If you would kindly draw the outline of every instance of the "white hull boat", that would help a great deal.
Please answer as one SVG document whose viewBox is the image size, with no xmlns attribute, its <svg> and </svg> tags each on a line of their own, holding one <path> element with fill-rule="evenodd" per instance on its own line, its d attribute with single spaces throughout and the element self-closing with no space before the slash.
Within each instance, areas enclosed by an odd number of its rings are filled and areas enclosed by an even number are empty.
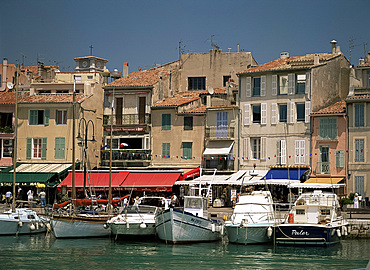
<svg viewBox="0 0 370 270">
<path fill-rule="evenodd" d="M 206 242 L 221 240 L 222 223 L 220 221 L 203 218 L 203 202 L 203 198 L 194 196 L 185 196 L 184 207 L 184 211 L 172 208 L 158 212 L 155 217 L 156 227 L 156 233 L 161 240 L 175 244 L 176 243 L 183 243 Z"/>
<path fill-rule="evenodd" d="M 250 194 L 243 194 L 239 196 L 239 200 L 236 204 L 233 214 L 230 221 L 226 221 L 224 226 L 229 240 L 229 242 L 239 244 L 255 244 L 271 242 L 273 229 L 272 228 L 275 224 L 275 219 L 274 215 L 273 202 L 270 191 L 254 191 Z"/>
<path fill-rule="evenodd" d="M 14 212 L 10 210 L 0 214 L 0 235 L 6 235 L 29 234 L 33 234 L 46 232 L 49 220 L 38 216 L 36 212 L 32 210 L 23 208 L 16 208 L 16 211 Z"/>
</svg>

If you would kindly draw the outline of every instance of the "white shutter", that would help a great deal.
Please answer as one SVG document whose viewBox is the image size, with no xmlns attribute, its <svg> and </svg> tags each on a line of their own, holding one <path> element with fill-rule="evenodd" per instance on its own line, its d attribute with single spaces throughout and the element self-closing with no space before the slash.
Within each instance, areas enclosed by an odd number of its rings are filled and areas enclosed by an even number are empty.
<svg viewBox="0 0 370 270">
<path fill-rule="evenodd" d="M 265 96 L 266 94 L 266 76 L 261 76 L 261 87 L 260 96 Z"/>
<path fill-rule="evenodd" d="M 267 103 L 261 103 L 261 125 L 266 125 L 267 123 Z"/>
<path fill-rule="evenodd" d="M 295 164 L 305 164 L 305 140 L 295 140 Z"/>
<path fill-rule="evenodd" d="M 310 92 L 310 85 L 311 87 L 310 82 L 311 84 L 310 76 L 310 72 L 307 72 L 306 75 L 305 91 L 305 94 L 309 96 Z"/>
<path fill-rule="evenodd" d="M 248 160 L 250 156 L 250 139 L 248 136 L 246 139 L 245 137 L 244 153 L 244 160 Z"/>
<path fill-rule="evenodd" d="M 244 104 L 244 124 L 245 126 L 249 126 L 250 124 L 250 113 L 251 105 L 249 104 Z"/>
<path fill-rule="evenodd" d="M 295 106 L 294 102 L 288 102 L 287 105 L 287 123 L 294 123 L 294 104 Z"/>
<path fill-rule="evenodd" d="M 272 103 L 271 106 L 271 124 L 273 125 L 277 124 L 277 103 Z"/>
<path fill-rule="evenodd" d="M 266 160 L 266 147 L 267 147 L 266 145 L 267 137 L 261 137 L 261 154 L 260 159 L 262 160 Z"/>
<path fill-rule="evenodd" d="M 251 97 L 251 77 L 246 77 L 246 97 Z"/>
<path fill-rule="evenodd" d="M 281 145 L 280 143 L 281 153 L 281 163 L 282 165 L 286 165 L 287 160 L 285 159 L 287 158 L 286 155 L 286 141 L 284 140 L 282 140 L 280 141 Z"/>
<path fill-rule="evenodd" d="M 288 73 L 288 93 L 289 95 L 293 95 L 295 92 L 295 75 L 294 73 L 290 73 L 289 75 Z"/>
<path fill-rule="evenodd" d="M 300 142 L 299 140 L 295 140 L 295 153 L 294 157 L 295 155 L 294 161 L 295 159 L 295 164 L 300 164 L 300 156 L 299 158 L 300 152 Z"/>
<path fill-rule="evenodd" d="M 300 140 L 300 164 L 305 164 L 305 140 Z"/>
<path fill-rule="evenodd" d="M 310 123 L 310 119 L 311 107 L 311 103 L 310 101 L 306 101 L 305 104 L 305 123 Z"/>
<path fill-rule="evenodd" d="M 272 95 L 275 96 L 277 95 L 277 75 L 272 75 Z"/>
</svg>

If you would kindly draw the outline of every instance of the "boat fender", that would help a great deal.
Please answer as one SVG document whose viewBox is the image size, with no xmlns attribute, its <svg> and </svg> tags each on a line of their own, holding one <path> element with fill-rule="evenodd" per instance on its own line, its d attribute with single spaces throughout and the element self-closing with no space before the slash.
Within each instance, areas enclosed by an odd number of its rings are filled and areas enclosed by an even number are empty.
<svg viewBox="0 0 370 270">
<path fill-rule="evenodd" d="M 52 230 L 51 227 L 50 223 L 47 223 L 46 226 L 47 230 L 50 231 Z"/>
<path fill-rule="evenodd" d="M 40 222 L 40 227 L 43 228 L 45 226 L 43 222 L 41 224 Z"/>
<path fill-rule="evenodd" d="M 35 230 L 35 225 L 32 223 L 30 226 L 31 231 L 32 230 Z"/>
<path fill-rule="evenodd" d="M 126 228 L 129 229 L 130 225 L 129 227 L 129 222 L 126 223 Z"/>
<path fill-rule="evenodd" d="M 341 235 L 342 237 L 340 229 L 337 229 L 336 231 L 337 233 L 337 235 L 340 239 Z"/>
<path fill-rule="evenodd" d="M 336 231 L 334 228 L 331 232 L 332 237 L 335 233 Z"/>
<path fill-rule="evenodd" d="M 23 225 L 22 221 L 19 221 L 18 223 L 19 227 L 22 227 Z"/>
<path fill-rule="evenodd" d="M 221 228 L 221 235 L 224 235 L 224 225 L 222 225 Z"/>
<path fill-rule="evenodd" d="M 215 224 L 213 224 L 215 223 L 211 224 L 212 230 L 212 232 L 215 232 L 216 228 L 215 229 Z"/>
<path fill-rule="evenodd" d="M 223 215 L 223 220 L 226 221 L 227 221 L 227 216 L 225 215 Z"/>
<path fill-rule="evenodd" d="M 143 221 L 140 225 L 140 228 L 145 229 L 147 226 Z M 127 222 L 127 224 L 128 224 L 128 223 Z"/>
<path fill-rule="evenodd" d="M 267 231 L 267 235 L 270 239 L 271 238 L 273 231 L 271 227 L 268 227 Z"/>
<path fill-rule="evenodd" d="M 346 236 L 348 235 L 348 231 L 346 226 L 342 226 L 342 234 Z"/>
<path fill-rule="evenodd" d="M 104 229 L 108 229 L 109 227 L 107 223 L 104 223 Z"/>
<path fill-rule="evenodd" d="M 36 226 L 36 230 L 39 230 L 39 223 L 37 221 Z"/>
</svg>

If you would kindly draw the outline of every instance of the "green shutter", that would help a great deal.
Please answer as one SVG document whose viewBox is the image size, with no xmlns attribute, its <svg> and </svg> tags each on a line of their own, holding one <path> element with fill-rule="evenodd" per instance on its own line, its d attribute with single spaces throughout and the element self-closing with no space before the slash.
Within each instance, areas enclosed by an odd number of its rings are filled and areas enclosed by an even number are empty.
<svg viewBox="0 0 370 270">
<path fill-rule="evenodd" d="M 30 110 L 30 114 L 29 125 L 37 125 L 38 114 L 38 110 Z"/>
<path fill-rule="evenodd" d="M 169 114 L 162 114 L 162 130 L 170 130 L 171 128 L 171 115 Z"/>
<path fill-rule="evenodd" d="M 162 156 L 166 158 L 170 158 L 170 143 L 162 143 Z"/>
<path fill-rule="evenodd" d="M 43 138 L 42 139 L 41 154 L 41 159 L 46 159 L 47 143 L 47 138 L 45 137 Z"/>
<path fill-rule="evenodd" d="M 31 159 L 32 151 L 32 138 L 27 138 L 27 142 L 26 153 L 26 159 Z"/>
<path fill-rule="evenodd" d="M 56 137 L 55 140 L 55 159 L 64 159 L 65 157 L 65 138 L 63 137 Z"/>
<path fill-rule="evenodd" d="M 192 143 L 190 142 L 183 142 L 183 158 L 186 159 L 191 159 L 192 157 Z"/>
<path fill-rule="evenodd" d="M 47 109 L 45 110 L 44 111 L 44 125 L 48 126 L 49 125 L 50 111 L 51 110 Z"/>
</svg>

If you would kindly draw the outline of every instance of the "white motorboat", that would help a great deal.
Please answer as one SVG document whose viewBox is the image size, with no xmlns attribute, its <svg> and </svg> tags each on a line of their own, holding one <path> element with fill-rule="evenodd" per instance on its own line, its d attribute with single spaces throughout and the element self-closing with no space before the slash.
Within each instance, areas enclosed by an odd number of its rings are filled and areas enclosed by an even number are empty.
<svg viewBox="0 0 370 270">
<path fill-rule="evenodd" d="M 221 239 L 222 222 L 216 220 L 208 219 L 207 216 L 205 198 L 198 196 L 184 196 L 184 209 L 182 210 L 170 207 L 168 210 L 158 211 L 155 217 L 156 232 L 160 240 L 172 243 L 186 243 L 203 242 L 216 241 Z"/>
<path fill-rule="evenodd" d="M 272 234 L 273 230 L 272 228 L 275 224 L 275 220 L 272 197 L 270 191 L 253 191 L 253 192 L 240 195 L 230 220 L 225 222 L 225 229 L 230 243 L 245 244 L 253 244 L 264 243 L 272 241 Z"/>
<path fill-rule="evenodd" d="M 10 210 L 6 211 L 0 215 L 0 235 L 6 235 L 29 234 L 33 234 L 46 232 L 48 224 L 48 219 L 38 216 L 36 212 L 32 210 L 24 208 L 15 208 L 15 211 Z"/>
<path fill-rule="evenodd" d="M 288 216 L 282 224 L 277 224 L 274 229 L 275 235 L 275 240 L 276 244 L 293 245 L 327 245 L 334 244 L 339 242 L 343 234 L 347 234 L 347 230 L 348 222 L 341 216 L 339 214 L 340 205 L 336 194 L 322 191 L 320 190 L 315 190 L 312 192 L 304 193 L 298 197 Z"/>
<path fill-rule="evenodd" d="M 137 237 L 144 236 L 155 236 L 156 232 L 155 227 L 155 215 L 160 208 L 168 209 L 168 201 L 163 197 L 143 197 L 139 198 L 137 203 L 131 206 L 127 206 L 120 215 L 114 217 L 107 221 L 107 225 L 110 229 L 113 235 L 117 237 L 128 237 L 133 236 Z"/>
</svg>

